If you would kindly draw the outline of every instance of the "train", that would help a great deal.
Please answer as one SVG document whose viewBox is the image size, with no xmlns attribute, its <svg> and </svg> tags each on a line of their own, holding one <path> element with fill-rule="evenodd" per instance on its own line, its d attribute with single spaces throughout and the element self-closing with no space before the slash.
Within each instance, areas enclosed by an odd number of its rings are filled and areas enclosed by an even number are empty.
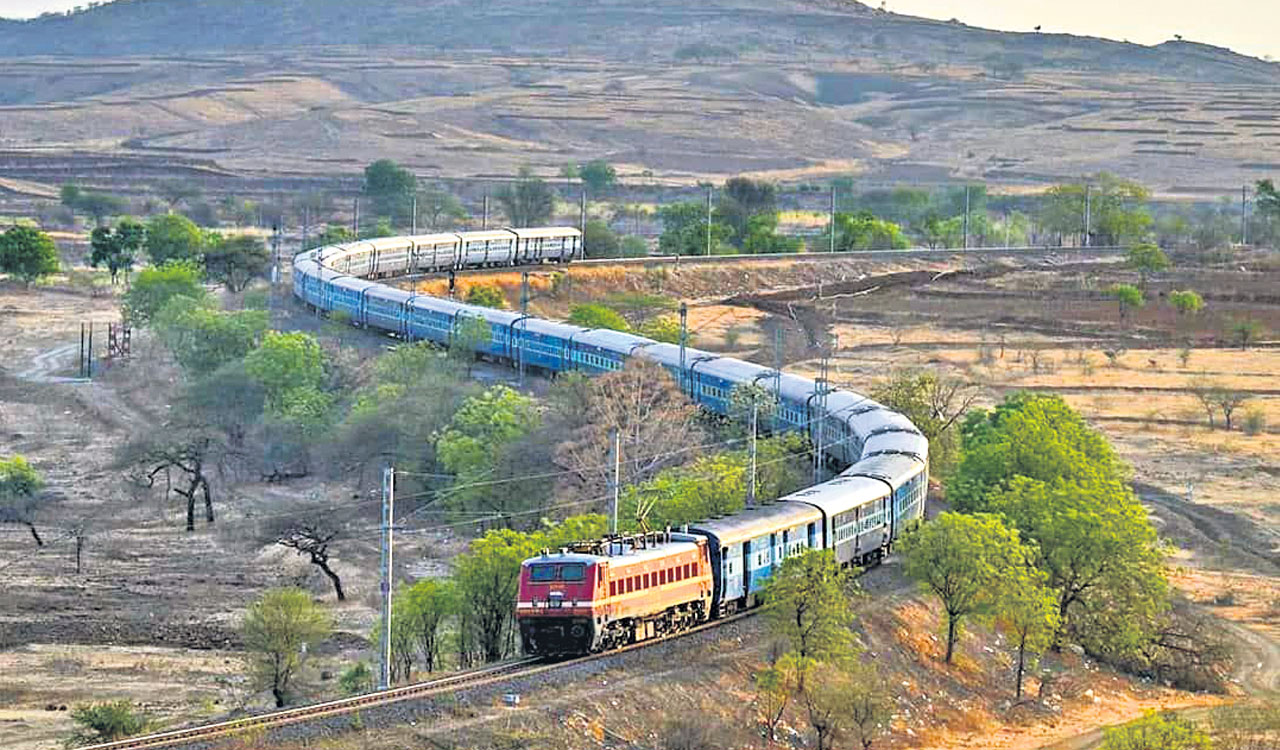
<svg viewBox="0 0 1280 750">
<path fill-rule="evenodd" d="M 838 476 L 769 503 L 672 530 L 586 541 L 543 553 L 522 563 L 514 612 L 525 654 L 558 657 L 598 652 L 684 630 L 759 605 L 764 584 L 783 561 L 813 549 L 831 550 L 841 566 L 861 566 L 880 561 L 905 532 L 923 518 L 928 482 L 928 441 L 907 418 L 874 400 L 849 390 L 825 388 L 811 379 L 690 347 L 681 347 L 618 331 L 587 328 L 392 288 L 375 280 L 406 273 L 573 261 L 581 251 L 581 233 L 575 228 L 551 227 L 389 238 L 327 246 L 298 254 L 292 264 L 293 293 L 305 304 L 326 314 L 342 313 L 352 325 L 377 329 L 407 341 L 429 341 L 448 347 L 468 320 L 484 320 L 489 336 L 470 340 L 478 355 L 515 366 L 555 373 L 574 371 L 592 375 L 621 370 L 632 357 L 652 360 L 668 371 L 692 401 L 711 413 L 727 415 L 734 388 L 755 385 L 775 396 L 777 407 L 768 429 L 808 434 Z"/>
</svg>

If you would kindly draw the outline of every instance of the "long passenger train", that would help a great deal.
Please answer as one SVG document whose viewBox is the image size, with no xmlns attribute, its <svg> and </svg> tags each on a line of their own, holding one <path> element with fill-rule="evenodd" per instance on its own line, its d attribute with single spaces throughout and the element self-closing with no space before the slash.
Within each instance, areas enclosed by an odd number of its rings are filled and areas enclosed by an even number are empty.
<svg viewBox="0 0 1280 750">
<path fill-rule="evenodd" d="M 573 260 L 581 250 L 581 234 L 574 228 L 536 228 L 390 238 L 324 247 L 299 254 L 293 261 L 293 293 L 306 304 L 325 312 L 343 311 L 354 325 L 377 328 L 408 341 L 426 340 L 447 346 L 464 321 L 475 317 L 487 322 L 491 336 L 477 345 L 477 354 L 554 373 L 570 371 L 598 374 L 621 369 L 630 357 L 648 358 L 668 369 L 696 404 L 725 415 L 733 387 L 755 384 L 776 395 L 779 407 L 773 428 L 808 433 L 842 472 L 835 478 L 761 506 L 665 532 L 585 542 L 527 560 L 522 567 L 515 613 L 526 654 L 561 655 L 599 651 L 670 633 L 755 605 L 765 582 L 782 561 L 811 549 L 831 549 L 842 565 L 861 565 L 881 559 L 905 530 L 922 517 L 927 486 L 928 442 L 909 420 L 865 396 L 844 389 L 821 392 L 814 381 L 714 353 L 671 345 L 616 331 L 585 328 L 400 290 L 370 280 L 405 273 Z"/>
</svg>

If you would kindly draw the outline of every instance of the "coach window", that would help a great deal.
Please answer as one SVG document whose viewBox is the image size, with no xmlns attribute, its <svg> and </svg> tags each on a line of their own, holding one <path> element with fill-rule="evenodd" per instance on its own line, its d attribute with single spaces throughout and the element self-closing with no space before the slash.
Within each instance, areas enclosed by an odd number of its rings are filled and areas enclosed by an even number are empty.
<svg viewBox="0 0 1280 750">
<path fill-rule="evenodd" d="M 610 581 L 609 591 L 609 595 L 612 597 L 617 596 L 617 581 Z"/>
</svg>

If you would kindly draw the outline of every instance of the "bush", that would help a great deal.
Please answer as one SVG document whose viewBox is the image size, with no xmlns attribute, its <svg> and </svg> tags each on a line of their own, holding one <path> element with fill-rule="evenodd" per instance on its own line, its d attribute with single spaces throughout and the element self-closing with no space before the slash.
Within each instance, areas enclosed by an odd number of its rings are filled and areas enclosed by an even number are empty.
<svg viewBox="0 0 1280 750">
<path fill-rule="evenodd" d="M 626 332 L 631 329 L 625 318 L 616 311 L 599 304 L 580 304 L 573 307 L 568 318 L 568 322 L 587 328 L 600 328 Z"/>
<path fill-rule="evenodd" d="M 170 263 L 158 268 L 146 269 L 139 273 L 131 288 L 124 296 L 123 305 L 126 318 L 136 325 L 143 326 L 148 325 L 159 311 L 175 297 L 186 296 L 203 303 L 207 298 L 207 293 L 202 284 L 201 271 L 190 263 Z"/>
<path fill-rule="evenodd" d="M 662 316 L 644 323 L 637 332 L 641 335 L 659 342 L 678 344 L 680 340 L 680 325 L 678 319 L 673 316 Z"/>
<path fill-rule="evenodd" d="M 1266 416 L 1263 410 L 1259 407 L 1251 407 L 1246 412 L 1242 424 L 1244 432 L 1248 435 L 1252 436 L 1260 434 L 1266 429 Z"/>
<path fill-rule="evenodd" d="M 470 304 L 499 309 L 507 308 L 507 303 L 504 293 L 495 285 L 477 285 L 471 287 L 466 294 L 465 301 Z"/>
<path fill-rule="evenodd" d="M 120 740 L 146 732 L 153 724 L 150 718 L 144 713 L 136 709 L 130 701 L 121 700 L 77 707 L 71 712 L 71 717 L 78 727 L 77 733 L 72 738 L 72 744 L 95 744 Z"/>
<path fill-rule="evenodd" d="M 372 671 L 364 661 L 355 664 L 343 672 L 339 678 L 339 687 L 343 694 L 348 696 L 360 694 L 371 690 L 374 682 Z"/>
</svg>

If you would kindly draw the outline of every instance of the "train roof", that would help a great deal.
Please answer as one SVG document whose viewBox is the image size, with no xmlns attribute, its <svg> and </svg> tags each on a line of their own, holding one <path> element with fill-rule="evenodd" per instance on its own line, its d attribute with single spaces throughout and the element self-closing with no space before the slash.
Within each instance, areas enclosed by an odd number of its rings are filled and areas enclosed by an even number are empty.
<svg viewBox="0 0 1280 750">
<path fill-rule="evenodd" d="M 638 354 L 672 367 L 680 367 L 680 349 L 679 345 L 660 342 L 655 342 L 639 350 Z M 719 356 L 712 353 L 686 346 L 685 351 L 685 365 L 687 366 L 700 359 L 713 359 Z"/>
<path fill-rule="evenodd" d="M 593 554 L 578 552 L 550 551 L 548 553 L 524 560 L 522 566 L 526 567 L 541 563 L 577 563 L 593 564 L 603 562 L 609 562 L 613 564 L 628 564 L 648 562 L 663 559 L 672 555 L 688 552 L 697 552 L 699 545 L 690 541 L 673 540 L 668 542 L 663 542 L 639 549 L 623 545 L 615 545 L 611 548 L 616 551 L 609 554 Z"/>
<path fill-rule="evenodd" d="M 697 372 L 705 373 L 740 384 L 750 385 L 763 376 L 772 376 L 774 371 L 760 365 L 729 357 L 719 357 L 709 360 L 701 360 L 695 363 Z"/>
<path fill-rule="evenodd" d="M 397 249 L 409 249 L 412 245 L 411 238 L 402 236 L 371 239 L 366 243 L 376 250 L 381 251 Z"/>
<path fill-rule="evenodd" d="M 783 372 L 779 379 L 779 396 L 782 400 L 801 403 L 807 403 L 809 399 L 815 395 L 816 385 L 813 380 L 792 374 Z"/>
<path fill-rule="evenodd" d="M 873 457 L 880 454 L 891 453 L 903 453 L 913 456 L 918 456 L 922 458 L 927 455 L 928 440 L 918 433 L 896 431 L 875 434 L 867 438 L 864 442 L 862 451 L 864 456 Z"/>
<path fill-rule="evenodd" d="M 458 233 L 431 233 L 433 234 L 414 235 L 407 238 L 416 245 L 457 244 L 460 240 Z"/>
<path fill-rule="evenodd" d="M 405 290 L 384 285 L 378 285 L 382 288 L 368 292 L 368 296 L 384 299 L 394 300 L 398 302 L 406 302 L 415 297 L 414 294 Z"/>
<path fill-rule="evenodd" d="M 522 313 L 513 311 L 482 307 L 468 306 L 468 312 L 473 312 L 486 320 L 492 324 L 504 325 L 509 326 L 521 320 L 530 321 L 535 320 Z"/>
<path fill-rule="evenodd" d="M 722 546 L 756 538 L 783 529 L 807 523 L 821 521 L 822 515 L 816 508 L 800 503 L 789 503 L 780 502 L 743 510 L 730 516 L 705 521 L 690 525 L 693 531 L 715 536 Z"/>
<path fill-rule="evenodd" d="M 459 236 L 463 242 L 480 242 L 498 240 L 511 240 L 515 238 L 513 231 L 505 229 L 498 229 L 496 230 L 489 230 L 460 233 Z"/>
<path fill-rule="evenodd" d="M 410 301 L 410 306 L 412 307 L 446 313 L 450 315 L 455 315 L 459 312 L 470 312 L 474 307 L 448 299 L 427 295 L 414 295 Z"/>
<path fill-rule="evenodd" d="M 575 342 L 597 347 L 626 356 L 631 354 L 632 350 L 637 347 L 652 344 L 652 340 L 632 334 L 608 329 L 590 329 L 574 336 Z"/>
<path fill-rule="evenodd" d="M 830 517 L 884 497 L 889 493 L 888 487 L 882 482 L 865 476 L 839 476 L 833 480 L 803 489 L 781 498 L 782 501 L 809 504 L 820 509 Z"/>
<path fill-rule="evenodd" d="M 898 454 L 883 454 L 862 459 L 843 472 L 840 476 L 865 476 L 890 482 L 895 488 L 900 486 L 908 479 L 922 471 L 924 464 L 919 460 L 906 455 Z"/>
<path fill-rule="evenodd" d="M 372 287 L 383 286 L 376 282 L 369 281 L 355 276 L 344 275 L 332 280 L 333 285 L 341 288 L 350 289 L 356 291 L 363 291 Z"/>
<path fill-rule="evenodd" d="M 536 228 L 510 228 L 506 230 L 512 232 L 523 239 L 527 239 L 570 236 L 571 237 L 577 237 L 581 236 L 581 231 L 573 227 L 540 227 Z"/>
</svg>

